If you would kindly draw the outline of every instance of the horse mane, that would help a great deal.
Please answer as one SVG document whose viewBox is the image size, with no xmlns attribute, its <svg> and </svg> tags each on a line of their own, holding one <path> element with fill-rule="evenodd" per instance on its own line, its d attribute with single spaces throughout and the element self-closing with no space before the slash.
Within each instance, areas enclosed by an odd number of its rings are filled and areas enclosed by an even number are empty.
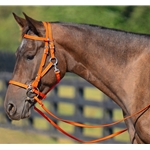
<svg viewBox="0 0 150 150">
<path fill-rule="evenodd" d="M 59 25 L 67 26 L 71 26 L 80 28 L 80 27 L 84 28 L 84 27 L 86 28 L 87 27 L 91 28 L 90 27 L 94 29 L 101 30 L 107 30 L 111 32 L 115 31 L 118 32 L 122 32 L 120 33 L 135 35 L 140 36 L 144 37 L 142 36 L 149 38 L 150 36 L 150 34 L 140 33 L 132 32 L 119 29 L 106 27 L 93 24 L 78 23 L 67 22 L 63 22 L 58 21 L 54 22 L 50 22 L 52 23 L 61 24 Z M 24 34 L 26 34 L 30 29 L 27 25 L 25 28 L 21 29 L 21 38 L 25 37 L 24 36 Z"/>
<path fill-rule="evenodd" d="M 90 27 L 94 29 L 101 30 L 107 30 L 111 32 L 116 31 L 117 32 L 121 32 L 127 34 L 135 35 L 140 36 L 150 37 L 150 34 L 143 33 L 139 33 L 127 31 L 119 29 L 106 27 L 93 24 L 79 23 L 66 22 L 62 22 L 56 21 L 58 22 L 50 22 L 52 23 L 56 23 L 60 24 L 64 26 L 71 26 L 81 28 L 79 27 L 84 28 L 85 27 L 86 29 L 86 27 L 90 28 Z"/>
</svg>

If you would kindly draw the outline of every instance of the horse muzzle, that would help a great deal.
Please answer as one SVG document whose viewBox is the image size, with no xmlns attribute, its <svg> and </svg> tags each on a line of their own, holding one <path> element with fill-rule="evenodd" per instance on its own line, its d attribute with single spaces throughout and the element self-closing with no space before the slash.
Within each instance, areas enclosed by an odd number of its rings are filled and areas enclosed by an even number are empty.
<svg viewBox="0 0 150 150">
<path fill-rule="evenodd" d="M 18 120 L 22 119 L 27 118 L 30 116 L 31 112 L 31 108 L 35 103 L 32 102 L 28 100 L 27 102 L 27 100 L 23 103 L 25 104 L 21 107 L 17 107 L 14 103 L 10 102 L 6 105 L 6 112 L 8 116 L 11 120 Z"/>
</svg>

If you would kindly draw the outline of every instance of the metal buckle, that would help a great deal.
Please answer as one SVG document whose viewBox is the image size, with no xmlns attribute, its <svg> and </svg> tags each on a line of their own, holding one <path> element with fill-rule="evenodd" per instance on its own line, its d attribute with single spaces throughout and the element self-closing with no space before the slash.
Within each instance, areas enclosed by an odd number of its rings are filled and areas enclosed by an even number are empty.
<svg viewBox="0 0 150 150">
<path fill-rule="evenodd" d="M 32 93 L 35 94 L 36 97 L 39 97 L 40 93 L 39 89 L 36 87 L 37 88 L 33 88 L 31 84 L 30 84 L 27 89 L 26 96 L 27 96 L 26 100 L 29 100 L 34 101 L 34 98 L 32 96 L 31 98 L 29 94 L 31 93 L 32 95 Z M 35 89 L 37 91 L 39 92 L 37 93 L 36 93 L 32 90 Z"/>
<path fill-rule="evenodd" d="M 50 62 L 52 62 L 54 67 L 54 72 L 59 72 L 61 71 L 57 68 L 58 60 L 55 56 L 54 58 L 50 58 L 49 61 Z"/>
<path fill-rule="evenodd" d="M 58 61 L 59 60 L 55 57 L 51 58 L 50 57 L 49 62 L 51 62 L 53 63 L 53 65 L 57 65 Z"/>
</svg>

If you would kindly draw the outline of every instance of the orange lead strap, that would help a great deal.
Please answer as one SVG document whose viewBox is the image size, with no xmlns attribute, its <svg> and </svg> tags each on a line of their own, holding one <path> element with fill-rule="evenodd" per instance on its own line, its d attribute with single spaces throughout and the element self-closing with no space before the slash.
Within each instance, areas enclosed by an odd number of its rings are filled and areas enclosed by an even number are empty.
<svg viewBox="0 0 150 150">
<path fill-rule="evenodd" d="M 56 124 L 48 117 L 46 116 L 48 115 L 46 115 L 37 108 L 35 107 L 33 108 L 40 114 L 49 122 L 56 128 L 61 132 L 66 135 L 75 140 L 81 143 L 86 144 L 94 143 L 103 141 L 118 135 L 126 131 L 127 131 L 127 129 L 123 129 L 123 130 L 117 132 L 107 136 L 93 140 L 89 141 L 84 141 L 79 139 L 74 136 L 73 136 L 65 131 Z"/>
<path fill-rule="evenodd" d="M 69 124 L 80 127 L 89 128 L 100 128 L 105 127 L 112 126 L 119 123 L 132 117 L 136 115 L 141 113 L 146 110 L 150 107 L 150 105 L 149 105 L 137 112 L 120 120 L 110 124 L 97 125 L 93 126 L 95 125 L 87 125 L 75 122 L 74 122 L 67 120 L 62 119 L 57 117 L 48 110 L 44 105 L 41 100 L 36 97 L 34 98 L 45 111 L 46 112 L 51 116 L 57 120 L 64 122 L 68 124 Z M 124 129 L 107 136 L 93 140 L 89 141 L 83 141 L 73 136 L 68 133 L 67 133 L 56 124 L 47 116 L 37 108 L 34 105 L 34 109 L 44 117 L 48 121 L 55 127 L 64 134 L 77 141 L 85 144 L 91 143 L 95 143 L 98 142 L 103 141 L 116 136 L 128 130 L 127 129 L 127 128 Z"/>
</svg>

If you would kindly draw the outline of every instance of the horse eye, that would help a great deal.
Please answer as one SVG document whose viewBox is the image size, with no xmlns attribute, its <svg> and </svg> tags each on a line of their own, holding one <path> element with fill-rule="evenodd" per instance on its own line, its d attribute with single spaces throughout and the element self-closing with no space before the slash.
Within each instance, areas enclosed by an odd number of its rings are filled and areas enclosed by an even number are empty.
<svg viewBox="0 0 150 150">
<path fill-rule="evenodd" d="M 26 58 L 28 60 L 32 60 L 34 57 L 34 55 L 27 55 Z"/>
</svg>

